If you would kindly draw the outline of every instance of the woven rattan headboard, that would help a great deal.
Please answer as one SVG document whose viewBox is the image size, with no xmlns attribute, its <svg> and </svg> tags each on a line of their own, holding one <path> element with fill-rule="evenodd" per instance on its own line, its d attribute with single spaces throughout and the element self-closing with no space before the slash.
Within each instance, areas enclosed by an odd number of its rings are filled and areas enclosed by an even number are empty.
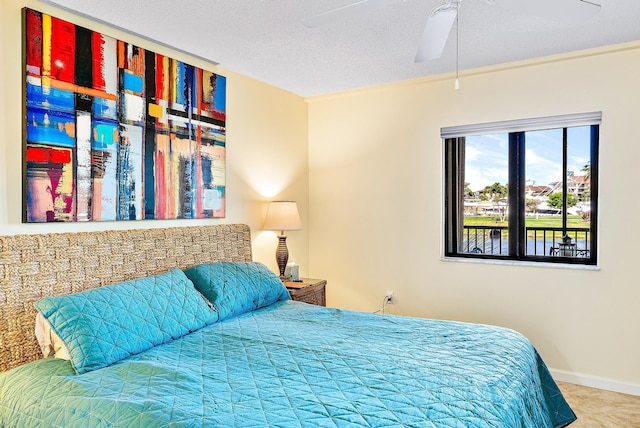
<svg viewBox="0 0 640 428">
<path fill-rule="evenodd" d="M 69 294 L 109 284 L 164 272 L 176 268 L 186 268 L 197 264 L 224 261 L 252 261 L 251 236 L 249 226 L 238 224 L 157 229 L 91 232 L 34 235 L 0 236 L 0 372 L 42 357 L 34 335 L 35 311 L 33 302 L 45 296 Z"/>
</svg>

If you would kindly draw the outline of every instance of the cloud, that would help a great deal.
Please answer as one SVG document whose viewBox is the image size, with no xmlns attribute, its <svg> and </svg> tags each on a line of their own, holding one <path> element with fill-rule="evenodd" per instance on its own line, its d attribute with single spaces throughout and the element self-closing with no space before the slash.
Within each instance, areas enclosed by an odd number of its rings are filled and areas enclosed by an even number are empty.
<svg viewBox="0 0 640 428">
<path fill-rule="evenodd" d="M 473 191 L 477 191 L 496 182 L 507 185 L 508 179 L 508 134 L 476 135 L 466 137 L 465 150 L 465 180 Z M 525 172 L 527 181 L 540 185 L 545 185 L 562 180 L 562 129 L 545 130 L 526 132 Z M 589 161 L 590 150 L 589 127 L 569 128 L 568 141 L 568 170 L 573 171 L 575 175 L 583 175 L 582 169 Z"/>
<path fill-rule="evenodd" d="M 487 186 L 496 182 L 503 184 L 508 183 L 508 135 L 499 134 L 498 135 L 476 136 L 467 137 L 465 149 L 465 182 L 468 182 L 471 189 L 475 191 L 481 190 Z"/>
<path fill-rule="evenodd" d="M 545 185 L 562 180 L 562 165 L 561 160 L 555 160 L 548 157 L 542 156 L 532 149 L 527 149 L 525 153 L 525 165 L 526 179 L 540 185 Z M 563 158 L 561 151 L 559 154 L 559 159 Z M 544 153 L 548 155 L 551 153 Z"/>
</svg>

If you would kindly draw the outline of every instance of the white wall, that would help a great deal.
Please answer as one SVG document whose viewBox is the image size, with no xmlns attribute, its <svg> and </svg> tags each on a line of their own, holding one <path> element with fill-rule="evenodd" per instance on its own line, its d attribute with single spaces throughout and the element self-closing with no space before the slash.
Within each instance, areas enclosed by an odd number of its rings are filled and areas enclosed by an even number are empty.
<svg viewBox="0 0 640 428">
<path fill-rule="evenodd" d="M 310 213 L 310 256 L 312 276 L 328 278 L 328 305 L 368 311 L 379 309 L 386 290 L 395 290 L 397 305 L 386 307 L 392 313 L 494 324 L 517 329 L 532 341 L 550 367 L 569 380 L 585 375 L 589 384 L 640 394 L 640 343 L 638 339 L 640 287 L 636 269 L 640 255 L 640 223 L 636 219 L 640 210 L 640 199 L 636 193 L 640 154 L 640 78 L 640 43 L 567 56 L 485 69 L 461 74 L 461 89 L 456 92 L 451 77 L 419 80 L 309 99 Z M 593 111 L 603 111 L 600 144 L 600 266 L 598 270 L 450 262 L 441 260 L 443 178 L 440 127 Z"/>
<path fill-rule="evenodd" d="M 290 259 L 300 263 L 303 275 L 308 267 L 308 234 L 307 107 L 303 99 L 295 95 L 228 71 L 203 61 L 71 14 L 38 1 L 3 0 L 0 15 L 0 119 L 0 234 L 47 233 L 109 229 L 168 227 L 218 223 L 246 223 L 251 227 L 254 239 L 254 258 L 276 271 L 275 254 L 277 239 L 274 233 L 261 231 L 269 199 L 297 200 L 304 229 L 298 232 L 289 232 Z M 69 21 L 154 51 L 227 76 L 227 215 L 226 219 L 192 220 L 168 220 L 51 224 L 22 224 L 22 116 L 22 47 L 21 8 L 25 6 Z"/>
</svg>

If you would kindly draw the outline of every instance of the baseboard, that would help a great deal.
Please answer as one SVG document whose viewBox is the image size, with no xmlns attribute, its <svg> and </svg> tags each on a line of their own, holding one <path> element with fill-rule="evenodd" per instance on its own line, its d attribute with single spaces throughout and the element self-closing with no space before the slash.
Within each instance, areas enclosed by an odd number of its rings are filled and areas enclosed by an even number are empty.
<svg viewBox="0 0 640 428">
<path fill-rule="evenodd" d="M 554 369 L 550 369 L 551 374 L 555 380 L 583 386 L 596 388 L 616 392 L 638 396 L 640 396 L 640 384 L 618 381 L 606 378 Z"/>
</svg>

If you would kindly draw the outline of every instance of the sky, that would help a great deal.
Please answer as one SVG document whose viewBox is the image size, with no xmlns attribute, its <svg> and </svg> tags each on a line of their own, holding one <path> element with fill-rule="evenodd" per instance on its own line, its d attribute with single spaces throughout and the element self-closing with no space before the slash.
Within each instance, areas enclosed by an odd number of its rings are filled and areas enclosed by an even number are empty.
<svg viewBox="0 0 640 428">
<path fill-rule="evenodd" d="M 469 188 L 478 191 L 496 182 L 507 185 L 508 177 L 508 133 L 500 134 L 467 136 L 466 141 L 466 149 L 465 182 L 469 183 Z M 562 179 L 562 128 L 553 130 L 531 131 L 525 133 L 525 164 L 527 184 L 546 185 Z M 568 128 L 568 171 L 574 171 L 574 175 L 584 175 L 582 168 L 589 163 L 590 155 L 590 126 Z"/>
</svg>

